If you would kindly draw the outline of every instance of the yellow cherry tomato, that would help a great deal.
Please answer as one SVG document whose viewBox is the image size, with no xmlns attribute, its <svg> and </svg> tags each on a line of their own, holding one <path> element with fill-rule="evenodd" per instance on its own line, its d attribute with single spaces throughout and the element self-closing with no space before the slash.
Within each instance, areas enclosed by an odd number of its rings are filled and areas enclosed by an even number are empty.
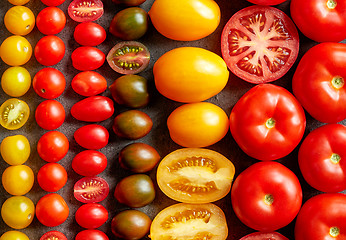
<svg viewBox="0 0 346 240">
<path fill-rule="evenodd" d="M 155 0 L 149 12 L 149 15 L 156 30 L 166 37 L 174 40 L 189 41 L 197 40 L 205 37 L 213 33 L 220 23 L 221 13 L 218 4 L 212 0 Z"/>
<path fill-rule="evenodd" d="M 24 125 L 27 121 L 29 117 L 30 113 L 30 109 L 26 102 L 16 98 L 12 98 L 7 100 L 0 106 L 0 124 L 5 128 L 10 130 L 14 130 L 18 129 Z"/>
<path fill-rule="evenodd" d="M 10 166 L 6 168 L 2 175 L 2 184 L 4 188 L 9 194 L 14 195 L 24 195 L 30 191 L 33 185 L 34 181 L 34 174 L 32 170 L 29 166 L 25 165 L 18 165 L 14 166 Z"/>
<path fill-rule="evenodd" d="M 24 64 L 28 62 L 32 55 L 32 47 L 28 40 L 25 38 L 21 36 L 14 35 L 5 39 L 2 43 L 0 47 L 0 55 L 2 60 L 7 64 L 11 66 L 19 66 Z"/>
<path fill-rule="evenodd" d="M 30 33 L 33 29 L 35 25 L 35 16 L 31 10 L 27 7 L 23 6 L 14 6 L 7 11 L 4 17 L 4 23 L 8 31 L 16 35 L 26 35 Z"/>
<path fill-rule="evenodd" d="M 22 232 L 14 230 L 10 231 L 8 231 L 3 234 L 0 238 L 0 240 L 30 240 L 27 235 Z"/>
<path fill-rule="evenodd" d="M 8 0 L 8 2 L 14 5 L 23 5 L 29 2 L 29 0 Z"/>
<path fill-rule="evenodd" d="M 2 88 L 6 94 L 12 97 L 19 97 L 24 95 L 29 89 L 31 85 L 31 76 L 30 74 L 25 68 L 21 67 L 9 67 L 3 74 L 1 80 L 1 84 Z"/>
<path fill-rule="evenodd" d="M 4 138 L 2 141 L 0 146 L 1 150 L 1 155 L 5 162 L 6 162 L 10 165 L 20 165 L 26 162 L 30 155 L 31 150 L 29 141 L 28 140 L 25 136 L 21 135 L 12 135 L 14 136 L 9 136 Z"/>
</svg>

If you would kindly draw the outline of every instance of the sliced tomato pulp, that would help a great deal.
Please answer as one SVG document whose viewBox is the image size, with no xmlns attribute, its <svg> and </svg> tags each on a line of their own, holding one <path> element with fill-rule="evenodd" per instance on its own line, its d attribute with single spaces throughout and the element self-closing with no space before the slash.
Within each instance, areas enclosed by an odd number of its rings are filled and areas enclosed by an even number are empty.
<svg viewBox="0 0 346 240">
<path fill-rule="evenodd" d="M 73 0 L 69 5 L 68 9 L 68 13 L 69 15 L 74 21 L 79 22 L 89 22 L 94 21 L 98 19 L 103 15 L 104 11 L 103 2 L 100 0 Z"/>
<path fill-rule="evenodd" d="M 236 75 L 246 81 L 254 83 L 262 83 L 274 81 L 281 77 L 291 68 L 297 57 L 299 49 L 299 37 L 297 29 L 291 19 L 284 13 L 278 9 L 266 6 L 250 6 L 239 11 L 230 18 L 223 30 L 221 40 L 221 47 L 222 55 L 229 69 Z"/>
</svg>

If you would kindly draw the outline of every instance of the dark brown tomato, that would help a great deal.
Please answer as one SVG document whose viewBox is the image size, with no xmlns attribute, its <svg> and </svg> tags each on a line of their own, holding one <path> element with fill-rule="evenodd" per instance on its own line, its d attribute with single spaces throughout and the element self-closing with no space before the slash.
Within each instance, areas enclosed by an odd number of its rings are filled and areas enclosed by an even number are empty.
<svg viewBox="0 0 346 240">
<path fill-rule="evenodd" d="M 83 71 L 88 71 L 95 70 L 101 67 L 103 64 L 105 60 L 105 55 L 102 51 L 95 47 L 85 46 L 81 46 L 83 47 L 79 47 L 73 51 L 71 56 L 72 62 L 73 67 L 78 70 Z"/>
<path fill-rule="evenodd" d="M 83 96 L 93 96 L 99 94 L 103 92 L 107 89 L 107 80 L 100 74 L 96 72 L 92 71 L 85 71 L 78 73 L 72 80 L 71 85 L 72 89 L 77 93 Z"/>
<path fill-rule="evenodd" d="M 93 22 L 84 22 L 77 25 L 74 31 L 74 38 L 78 44 L 85 46 L 96 46 L 102 43 L 106 38 L 106 32 L 104 28 L 98 24 Z"/>
<path fill-rule="evenodd" d="M 126 6 L 137 6 L 145 2 L 147 0 L 111 0 L 116 4 L 122 4 Z"/>
<path fill-rule="evenodd" d="M 89 22 L 94 21 L 98 19 L 103 15 L 104 11 L 103 4 L 102 0 L 74 0 L 69 4 L 68 9 L 68 13 L 69 15 L 74 21 L 79 22 Z"/>
</svg>

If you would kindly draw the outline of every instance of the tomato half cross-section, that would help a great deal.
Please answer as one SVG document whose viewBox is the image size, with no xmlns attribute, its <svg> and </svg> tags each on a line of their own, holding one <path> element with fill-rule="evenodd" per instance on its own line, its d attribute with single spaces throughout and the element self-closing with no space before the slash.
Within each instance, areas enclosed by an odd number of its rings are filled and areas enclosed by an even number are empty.
<svg viewBox="0 0 346 240">
<path fill-rule="evenodd" d="M 240 240 L 290 240 L 279 233 L 275 232 L 255 232 L 250 234 L 249 234 L 241 238 Z"/>
<path fill-rule="evenodd" d="M 100 0 L 72 0 L 68 7 L 68 14 L 74 21 L 79 22 L 88 22 L 95 21 L 101 17 L 103 15 L 104 11 L 103 2 Z"/>
<path fill-rule="evenodd" d="M 255 5 L 243 9 L 234 14 L 226 24 L 223 30 L 221 38 L 221 47 L 222 55 L 229 69 L 236 75 L 244 80 L 255 84 L 269 82 L 279 79 L 292 67 L 297 57 L 299 49 L 299 37 L 297 29 L 291 19 L 284 13 L 280 10 L 272 7 Z"/>
<path fill-rule="evenodd" d="M 83 178 L 77 181 L 74 186 L 74 195 L 77 200 L 84 203 L 94 203 L 102 201 L 108 196 L 109 192 L 109 186 L 106 180 L 100 177 L 83 177 Z"/>
</svg>

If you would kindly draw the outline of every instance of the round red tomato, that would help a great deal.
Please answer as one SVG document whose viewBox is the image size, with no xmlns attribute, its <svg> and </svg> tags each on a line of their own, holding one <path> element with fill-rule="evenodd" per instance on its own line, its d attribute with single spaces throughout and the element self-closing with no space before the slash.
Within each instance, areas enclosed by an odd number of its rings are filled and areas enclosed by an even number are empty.
<svg viewBox="0 0 346 240">
<path fill-rule="evenodd" d="M 58 131 L 50 131 L 42 135 L 37 144 L 37 151 L 40 157 L 44 160 L 48 162 L 56 162 L 62 159 L 67 153 L 69 149 L 69 142 L 66 136 L 62 133 Z"/>
<path fill-rule="evenodd" d="M 310 132 L 301 145 L 298 156 L 299 166 L 305 180 L 313 187 L 320 191 L 327 192 L 338 192 L 346 190 L 346 162 L 344 161 L 346 158 L 346 150 L 345 146 L 346 138 L 346 126 L 339 124 L 326 124 Z"/>
<path fill-rule="evenodd" d="M 107 88 L 107 80 L 100 74 L 96 72 L 92 71 L 85 71 L 78 73 L 72 80 L 71 85 L 72 89 L 77 93 L 83 96 L 93 96 L 104 92 Z"/>
<path fill-rule="evenodd" d="M 284 157 L 293 151 L 302 138 L 305 130 L 306 122 L 304 111 L 298 102 L 290 92 L 283 88 L 272 84 L 261 84 L 254 87 L 242 96 L 232 109 L 230 116 L 230 129 L 233 137 L 242 150 L 250 156 L 262 161 L 275 160 Z"/>
<path fill-rule="evenodd" d="M 66 184 L 67 180 L 67 173 L 64 167 L 57 163 L 47 163 L 40 168 L 37 174 L 37 180 L 39 184 L 42 189 L 48 192 L 55 192 L 59 190 Z"/>
<path fill-rule="evenodd" d="M 314 240 L 318 239 L 331 240 L 342 240 L 346 239 L 346 195 L 341 193 L 326 193 L 317 195 L 307 200 L 302 207 L 297 217 L 295 225 L 295 240 Z"/>
<path fill-rule="evenodd" d="M 74 0 L 69 4 L 68 9 L 68 13 L 69 15 L 74 21 L 79 22 L 89 22 L 94 21 L 98 19 L 102 16 L 104 12 L 103 3 L 101 0 Z"/>
<path fill-rule="evenodd" d="M 65 54 L 65 45 L 63 41 L 58 37 L 53 35 L 48 35 L 50 36 L 45 36 L 38 41 L 35 47 L 34 52 L 35 57 L 37 61 L 41 64 L 45 66 L 51 66 L 56 64 L 60 62 L 63 58 Z"/>
<path fill-rule="evenodd" d="M 47 232 L 39 239 L 42 240 L 68 240 L 66 236 L 62 233 L 59 231 L 54 230 Z"/>
<path fill-rule="evenodd" d="M 299 48 L 299 37 L 297 29 L 291 19 L 284 13 L 276 8 L 265 6 L 260 6 L 256 5 L 245 8 L 234 14 L 226 24 L 223 30 L 221 40 L 221 47 L 222 55 L 229 69 L 237 76 L 246 81 L 254 83 L 262 83 L 274 81 L 281 77 L 291 68 L 297 57 Z"/>
<path fill-rule="evenodd" d="M 94 70 L 100 68 L 103 64 L 105 60 L 105 54 L 100 50 L 94 47 L 86 46 L 81 46 L 83 47 L 79 47 L 73 51 L 71 56 L 72 60 L 72 64 L 75 69 L 82 71 L 87 71 Z"/>
<path fill-rule="evenodd" d="M 108 236 L 103 232 L 99 230 L 95 229 L 88 229 L 80 232 L 76 235 L 75 240 L 109 240 Z"/>
<path fill-rule="evenodd" d="M 106 38 L 106 32 L 104 28 L 98 24 L 93 22 L 85 22 L 78 24 L 75 28 L 74 33 L 74 37 L 75 41 L 81 45 L 86 46 L 96 46 L 102 43 Z"/>
<path fill-rule="evenodd" d="M 290 240 L 279 233 L 275 232 L 268 233 L 260 232 L 255 232 L 250 234 L 249 234 L 241 238 L 240 240 Z"/>
<path fill-rule="evenodd" d="M 336 123 L 346 119 L 346 88 L 345 84 L 346 72 L 346 57 L 340 57 L 346 55 L 346 45 L 342 43 L 321 43 L 308 50 L 303 56 L 299 63 L 292 80 L 292 86 L 294 94 L 307 112 L 314 118 L 321 122 L 328 123 Z"/>
<path fill-rule="evenodd" d="M 65 89 L 66 85 L 66 80 L 63 74 L 58 70 L 54 68 L 48 67 L 49 68 L 44 68 L 37 72 L 34 77 L 32 82 L 34 91 L 41 97 L 48 99 L 53 99 L 58 97 L 62 94 Z"/>
<path fill-rule="evenodd" d="M 36 216 L 40 223 L 46 226 L 50 227 L 54 227 L 59 225 L 63 223 L 67 218 L 69 214 L 69 208 L 65 201 L 63 197 L 58 194 L 54 193 L 50 193 L 40 198 L 36 205 L 36 211 L 35 209 Z"/>
<path fill-rule="evenodd" d="M 45 100 L 38 105 L 35 111 L 35 118 L 38 125 L 44 129 L 49 130 L 51 130 L 56 129 L 62 125 L 65 120 L 65 111 L 63 105 L 59 102 L 55 100 Z"/>
<path fill-rule="evenodd" d="M 294 173 L 286 167 L 279 163 L 271 161 L 269 162 L 258 162 L 252 165 L 239 174 L 233 184 L 231 192 L 232 207 L 237 217 L 247 226 L 256 230 L 268 232 L 274 231 L 287 225 L 295 218 L 299 211 L 302 203 L 302 190 L 298 179 Z"/>
<path fill-rule="evenodd" d="M 85 149 L 96 150 L 105 147 L 108 143 L 109 138 L 109 134 L 108 130 L 104 127 L 100 125 L 96 124 L 90 124 L 81 127 L 75 131 L 74 136 L 75 139 L 78 144 L 82 147 L 87 148 Z"/>
<path fill-rule="evenodd" d="M 249 2 L 260 5 L 277 5 L 286 1 L 287 0 L 248 0 Z"/>
<path fill-rule="evenodd" d="M 98 177 L 84 177 L 76 182 L 74 186 L 74 197 L 79 201 L 85 203 L 94 203 L 103 201 L 108 195 L 109 193 L 109 186 L 107 182 L 107 181 L 102 178 Z"/>
<path fill-rule="evenodd" d="M 42 3 L 48 6 L 58 6 L 65 2 L 65 0 L 41 0 Z"/>
<path fill-rule="evenodd" d="M 104 171 L 107 166 L 107 157 L 102 153 L 98 151 L 94 150 L 86 150 L 79 153 L 73 158 L 72 163 L 72 167 L 74 171 L 80 175 L 85 176 L 94 176 Z"/>
<path fill-rule="evenodd" d="M 108 212 L 106 208 L 100 204 L 96 203 L 87 203 L 78 208 L 75 214 L 75 219 L 78 224 L 82 227 L 88 229 L 95 229 L 102 226 L 108 219 Z"/>
<path fill-rule="evenodd" d="M 62 31 L 65 26 L 66 22 L 66 17 L 64 13 L 60 8 L 56 7 L 47 7 L 45 8 L 39 12 L 36 18 L 36 25 L 39 31 L 42 33 L 46 35 L 53 35 L 57 34 Z"/>
</svg>

